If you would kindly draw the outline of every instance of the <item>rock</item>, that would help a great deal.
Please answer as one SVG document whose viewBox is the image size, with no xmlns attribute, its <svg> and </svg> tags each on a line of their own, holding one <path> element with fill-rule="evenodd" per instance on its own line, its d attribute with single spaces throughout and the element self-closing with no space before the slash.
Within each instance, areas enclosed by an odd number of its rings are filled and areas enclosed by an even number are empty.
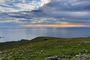
<svg viewBox="0 0 90 60">
<path fill-rule="evenodd" d="M 66 58 L 54 56 L 52 57 L 48 57 L 44 60 L 66 60 Z"/>
</svg>

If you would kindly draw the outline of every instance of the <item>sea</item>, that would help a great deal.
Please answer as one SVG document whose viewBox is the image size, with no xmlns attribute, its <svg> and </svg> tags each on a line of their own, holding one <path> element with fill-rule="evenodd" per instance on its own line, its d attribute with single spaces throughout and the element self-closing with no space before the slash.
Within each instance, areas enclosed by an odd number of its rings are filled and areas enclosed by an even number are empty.
<svg viewBox="0 0 90 60">
<path fill-rule="evenodd" d="M 81 27 L 75 27 L 73 28 L 4 28 L 0 29 L 0 42 L 16 41 L 23 39 L 26 39 L 31 40 L 37 37 L 52 37 L 65 38 L 75 38 L 86 37 L 90 37 L 90 28 L 84 27 L 79 28 Z"/>
</svg>

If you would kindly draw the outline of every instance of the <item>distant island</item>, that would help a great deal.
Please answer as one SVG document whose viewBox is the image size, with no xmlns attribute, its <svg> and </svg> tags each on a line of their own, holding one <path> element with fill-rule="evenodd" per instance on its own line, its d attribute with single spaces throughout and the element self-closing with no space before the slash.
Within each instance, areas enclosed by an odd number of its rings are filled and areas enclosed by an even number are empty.
<svg viewBox="0 0 90 60">
<path fill-rule="evenodd" d="M 14 41 L 10 42 L 0 43 L 0 60 L 90 60 L 90 38 L 62 38 L 46 37 L 37 37 L 37 38 L 30 40 L 23 39 L 20 41 Z"/>
</svg>

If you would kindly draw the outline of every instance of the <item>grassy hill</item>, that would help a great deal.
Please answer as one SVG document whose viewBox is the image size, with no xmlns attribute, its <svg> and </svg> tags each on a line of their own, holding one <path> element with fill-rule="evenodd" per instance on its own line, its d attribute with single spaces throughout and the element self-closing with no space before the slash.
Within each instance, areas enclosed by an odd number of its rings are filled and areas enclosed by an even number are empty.
<svg viewBox="0 0 90 60">
<path fill-rule="evenodd" d="M 0 43 L 0 60 L 44 60 L 45 58 L 54 56 L 63 57 L 70 60 L 77 60 L 77 57 L 75 59 L 75 56 L 77 56 L 80 58 L 80 56 L 84 56 L 85 54 L 86 58 L 85 56 L 85 60 L 90 60 L 89 53 L 90 55 L 90 38 L 60 38 L 44 37 L 39 37 L 37 38 L 36 38 L 32 40 L 24 40 L 24 39 L 20 41 L 14 41 L 10 42 Z"/>
</svg>

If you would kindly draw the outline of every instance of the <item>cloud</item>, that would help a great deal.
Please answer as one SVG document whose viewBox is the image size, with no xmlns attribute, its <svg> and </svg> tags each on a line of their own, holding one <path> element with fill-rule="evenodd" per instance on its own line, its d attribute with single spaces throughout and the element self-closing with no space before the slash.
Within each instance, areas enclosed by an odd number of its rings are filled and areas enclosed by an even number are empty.
<svg viewBox="0 0 90 60">
<path fill-rule="evenodd" d="M 12 12 L 25 11 L 31 11 L 37 9 L 50 2 L 50 0 L 3 0 L 1 1 L 0 2 L 0 12 Z"/>
<path fill-rule="evenodd" d="M 38 27 L 39 28 L 45 27 L 54 28 L 61 28 L 74 27 L 90 27 L 90 25 L 77 24 L 74 24 L 68 23 L 66 24 L 33 24 L 21 25 L 22 26 L 26 28 Z"/>
<path fill-rule="evenodd" d="M 90 0 L 51 0 L 53 1 L 43 7 L 40 9 L 44 11 L 43 12 L 47 15 L 51 17 L 65 18 L 73 18 L 75 20 L 76 19 L 80 20 L 79 19 L 83 20 L 81 19 L 90 19 Z"/>
<path fill-rule="evenodd" d="M 68 11 L 66 10 L 75 11 L 86 10 L 90 10 L 89 5 L 90 7 L 90 0 L 57 0 L 56 3 L 55 0 L 52 1 L 54 1 L 53 4 L 55 2 L 55 4 L 59 4 L 57 5 L 61 7 L 58 8 L 56 9 L 65 10 Z"/>
<path fill-rule="evenodd" d="M 0 20 L 0 24 L 3 23 L 13 23 L 19 25 L 17 26 L 21 25 L 34 24 L 65 24 L 72 23 L 68 21 L 64 21 L 64 19 L 52 18 L 54 17 L 50 18 L 45 17 L 47 18 L 43 17 L 37 17 L 39 18 L 34 18 L 27 20 L 29 19 L 19 18 L 21 19 L 17 18 L 1 18 Z"/>
<path fill-rule="evenodd" d="M 23 21 L 15 18 L 1 18 L 0 20 L 0 24 L 3 23 L 14 23 L 18 24 L 25 23 Z"/>
<path fill-rule="evenodd" d="M 49 18 L 42 17 L 38 18 L 32 18 L 30 22 L 28 23 L 33 24 L 63 24 L 68 23 L 70 22 L 61 21 L 61 19 L 53 18 Z"/>
<path fill-rule="evenodd" d="M 50 0 L 52 1 L 48 0 L 39 0 L 41 1 L 37 0 L 17 0 L 19 1 L 15 0 L 12 1 L 8 0 L 2 0 L 4 1 L 0 1 L 0 15 L 0 19 L 1 17 L 0 22 L 1 23 L 14 23 L 18 25 L 35 24 L 60 24 L 73 23 L 86 24 L 90 24 L 90 0 Z M 3 13 L 1 13 L 1 12 L 5 12 Z"/>
<path fill-rule="evenodd" d="M 80 12 L 70 12 L 70 14 L 71 16 L 80 17 L 88 16 L 89 14 L 89 12 L 82 12 L 78 11 Z"/>
</svg>

